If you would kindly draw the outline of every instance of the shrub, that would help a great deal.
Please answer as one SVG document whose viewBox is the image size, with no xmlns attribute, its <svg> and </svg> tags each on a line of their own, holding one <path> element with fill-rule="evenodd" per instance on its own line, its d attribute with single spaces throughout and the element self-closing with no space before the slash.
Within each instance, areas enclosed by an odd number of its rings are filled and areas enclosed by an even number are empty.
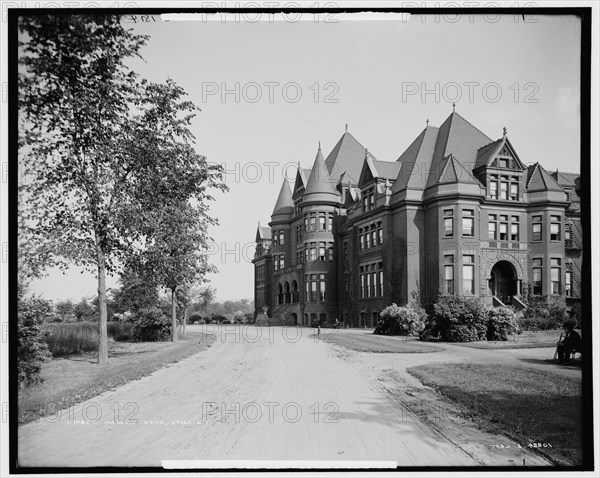
<svg viewBox="0 0 600 478">
<path fill-rule="evenodd" d="M 429 338 L 439 338 L 444 341 L 455 342 L 466 342 L 486 339 L 487 326 L 486 319 L 487 319 L 486 308 L 479 300 L 473 299 L 468 299 L 458 296 L 449 295 L 439 297 L 433 308 L 434 312 L 428 323 L 423 335 Z"/>
<path fill-rule="evenodd" d="M 375 329 L 374 334 L 383 335 L 403 335 L 401 336 L 415 335 L 422 331 L 425 325 L 425 322 L 421 313 L 417 308 L 410 305 L 400 307 L 393 303 L 381 311 L 379 320 Z"/>
<path fill-rule="evenodd" d="M 515 313 L 511 308 L 505 307 L 489 307 L 487 310 L 487 324 L 486 339 L 489 341 L 506 341 L 509 334 L 515 332 L 517 329 L 517 317 Z"/>
<path fill-rule="evenodd" d="M 171 319 L 159 308 L 153 307 L 151 308 L 141 309 L 133 314 L 129 320 L 133 324 L 135 332 L 134 335 L 135 339 L 141 341 L 163 341 L 168 340 L 171 336 Z"/>
<path fill-rule="evenodd" d="M 107 330 L 108 336 L 113 338 L 116 341 L 126 342 L 129 341 L 136 341 L 135 325 L 130 322 L 113 322 L 107 322 Z"/>
<path fill-rule="evenodd" d="M 18 379 L 19 385 L 25 385 L 41 381 L 39 374 L 42 363 L 50 358 L 48 347 L 44 340 L 44 336 L 41 323 L 51 311 L 51 306 L 47 301 L 37 298 L 25 299 L 23 296 L 24 290 L 19 286 L 18 297 L 17 344 L 17 359 Z"/>
<path fill-rule="evenodd" d="M 45 325 L 45 340 L 48 345 L 49 350 L 54 357 L 77 354 L 82 352 L 95 351 L 98 349 L 99 328 L 97 323 L 82 322 L 76 323 L 57 323 Z"/>
<path fill-rule="evenodd" d="M 567 318 L 567 311 L 564 301 L 559 298 L 555 298 L 546 296 L 537 297 L 529 296 L 526 300 L 527 308 L 523 311 L 523 315 L 519 320 L 519 327 L 523 330 L 533 331 L 540 330 L 551 330 L 560 329 Z"/>
</svg>

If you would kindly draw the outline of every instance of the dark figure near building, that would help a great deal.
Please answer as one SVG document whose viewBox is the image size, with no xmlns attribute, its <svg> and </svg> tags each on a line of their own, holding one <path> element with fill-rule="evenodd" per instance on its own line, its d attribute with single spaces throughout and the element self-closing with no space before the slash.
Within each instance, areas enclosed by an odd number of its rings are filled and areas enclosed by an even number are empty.
<svg viewBox="0 0 600 478">
<path fill-rule="evenodd" d="M 581 352 L 581 337 L 577 332 L 573 330 L 574 326 L 573 322 L 565 322 L 563 326 L 564 334 L 562 341 L 557 342 L 558 362 L 568 364 L 570 361 L 571 352 Z"/>
</svg>

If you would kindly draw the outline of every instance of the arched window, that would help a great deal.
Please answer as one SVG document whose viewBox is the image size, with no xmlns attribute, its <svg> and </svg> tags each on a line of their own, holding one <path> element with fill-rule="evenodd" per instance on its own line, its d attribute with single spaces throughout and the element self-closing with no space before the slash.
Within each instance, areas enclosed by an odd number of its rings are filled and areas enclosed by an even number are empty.
<svg viewBox="0 0 600 478">
<path fill-rule="evenodd" d="M 291 297 L 290 286 L 288 282 L 285 282 L 284 293 L 285 294 L 284 297 L 285 303 L 287 304 L 291 302 Z"/>
</svg>

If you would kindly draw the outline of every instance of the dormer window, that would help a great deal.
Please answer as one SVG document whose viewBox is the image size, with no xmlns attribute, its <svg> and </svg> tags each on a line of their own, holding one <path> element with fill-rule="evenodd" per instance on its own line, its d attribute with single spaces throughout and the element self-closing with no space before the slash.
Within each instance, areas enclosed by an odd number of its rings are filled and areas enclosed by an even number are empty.
<svg viewBox="0 0 600 478">
<path fill-rule="evenodd" d="M 509 166 L 509 160 L 506 158 L 499 158 L 499 159 L 498 163 L 500 168 L 508 168 Z"/>
</svg>

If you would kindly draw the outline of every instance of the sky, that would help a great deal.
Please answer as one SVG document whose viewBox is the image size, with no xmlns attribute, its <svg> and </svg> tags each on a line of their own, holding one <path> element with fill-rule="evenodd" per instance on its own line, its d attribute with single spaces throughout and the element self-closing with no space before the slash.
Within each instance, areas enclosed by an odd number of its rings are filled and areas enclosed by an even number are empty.
<svg viewBox="0 0 600 478">
<path fill-rule="evenodd" d="M 312 166 L 320 140 L 325 157 L 343 134 L 346 127 L 378 160 L 395 161 L 425 127 L 427 118 L 432 126 L 442 125 L 455 104 L 458 113 L 494 140 L 501 137 L 504 126 L 521 160 L 527 164 L 539 162 L 548 170 L 579 171 L 580 22 L 575 17 L 559 16 L 516 17 L 512 15 L 451 17 L 415 15 L 394 20 L 382 16 L 359 18 L 314 16 L 306 14 L 298 21 L 291 17 L 270 22 L 267 15 L 257 18 L 217 17 L 212 21 L 162 21 L 157 15 L 154 22 L 126 22 L 137 32 L 151 36 L 142 53 L 144 60 L 131 61 L 130 66 L 142 76 L 161 83 L 169 77 L 182 86 L 201 109 L 192 125 L 198 152 L 226 168 L 229 191 L 218 195 L 210 210 L 221 224 L 211 230 L 210 260 L 220 271 L 208 277 L 220 300 L 253 297 L 253 247 L 257 224 L 267 225 L 284 177 L 293 181 L 297 162 L 306 168 Z M 72 269 L 65 274 L 52 269 L 47 277 L 32 284 L 31 291 L 55 300 L 95 295 L 97 286 L 95 276 Z M 112 277 L 107 284 L 115 288 L 116 280 Z"/>
</svg>

